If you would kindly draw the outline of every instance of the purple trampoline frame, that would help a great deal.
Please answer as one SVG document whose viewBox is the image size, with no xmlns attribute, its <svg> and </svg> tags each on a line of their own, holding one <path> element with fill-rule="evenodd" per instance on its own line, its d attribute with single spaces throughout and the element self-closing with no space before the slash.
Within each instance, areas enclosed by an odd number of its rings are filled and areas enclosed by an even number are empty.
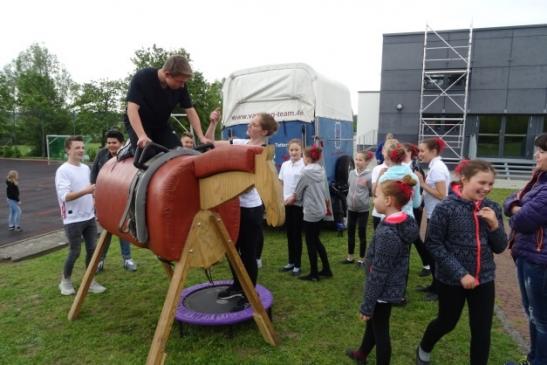
<svg viewBox="0 0 547 365">
<path fill-rule="evenodd" d="M 209 326 L 229 325 L 238 323 L 249 320 L 253 317 L 253 310 L 251 306 L 241 311 L 224 313 L 209 313 L 197 312 L 184 306 L 184 301 L 186 297 L 202 289 L 214 286 L 223 286 L 232 284 L 233 280 L 224 280 L 222 281 L 214 281 L 213 284 L 209 283 L 198 284 L 183 290 L 175 315 L 175 319 L 180 322 L 194 325 Z M 273 305 L 273 297 L 270 291 L 257 283 L 256 290 L 263 307 L 267 310 Z"/>
</svg>

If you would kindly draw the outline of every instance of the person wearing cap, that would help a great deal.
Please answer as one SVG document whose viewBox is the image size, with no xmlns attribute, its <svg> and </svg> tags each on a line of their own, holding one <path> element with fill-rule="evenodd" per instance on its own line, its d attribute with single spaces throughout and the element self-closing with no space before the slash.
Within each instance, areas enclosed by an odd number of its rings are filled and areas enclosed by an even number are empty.
<svg viewBox="0 0 547 365">
<path fill-rule="evenodd" d="M 212 141 L 203 134 L 199 117 L 192 103 L 186 84 L 191 78 L 193 73 L 188 61 L 182 55 L 173 55 L 168 58 L 162 68 L 145 68 L 138 71 L 133 77 L 130 83 L 127 95 L 127 108 L 124 118 L 124 122 L 133 148 L 138 147 L 143 148 L 152 141 L 170 149 L 181 146 L 181 142 L 171 126 L 169 122 L 170 115 L 178 104 L 184 109 L 195 134 L 203 144 Z"/>
</svg>

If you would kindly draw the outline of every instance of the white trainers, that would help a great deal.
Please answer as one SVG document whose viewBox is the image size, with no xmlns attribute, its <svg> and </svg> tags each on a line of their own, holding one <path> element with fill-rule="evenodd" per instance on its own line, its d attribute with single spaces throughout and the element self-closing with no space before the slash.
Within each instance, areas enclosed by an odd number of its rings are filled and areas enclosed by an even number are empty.
<svg viewBox="0 0 547 365">
<path fill-rule="evenodd" d="M 90 283 L 89 292 L 97 294 L 99 293 L 103 293 L 106 289 L 106 288 L 98 283 L 94 280 Z"/>
<path fill-rule="evenodd" d="M 69 295 L 73 295 L 75 294 L 75 290 L 72 283 L 70 279 L 66 279 L 63 277 L 59 285 L 58 286 L 62 295 L 68 296 Z"/>
<path fill-rule="evenodd" d="M 131 259 L 125 259 L 123 265 L 125 269 L 129 271 L 133 271 L 133 272 L 137 270 L 137 264 Z"/>
</svg>

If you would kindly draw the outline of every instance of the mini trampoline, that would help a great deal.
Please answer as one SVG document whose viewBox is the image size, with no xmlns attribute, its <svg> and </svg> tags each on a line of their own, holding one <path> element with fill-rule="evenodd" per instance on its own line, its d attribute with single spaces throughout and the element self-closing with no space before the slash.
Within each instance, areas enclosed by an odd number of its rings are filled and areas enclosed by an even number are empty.
<svg viewBox="0 0 547 365">
<path fill-rule="evenodd" d="M 218 299 L 217 296 L 219 292 L 227 288 L 233 283 L 230 279 L 223 281 L 217 281 L 200 284 L 184 289 L 175 314 L 175 318 L 179 324 L 180 334 L 183 335 L 183 325 L 186 324 L 202 326 L 229 326 L 249 320 L 253 318 L 253 308 L 249 306 L 243 310 L 235 311 L 234 310 L 238 303 L 238 298 L 224 299 Z M 273 302 L 273 297 L 270 291 L 257 283 L 256 290 L 261 303 L 271 319 L 271 309 Z"/>
</svg>

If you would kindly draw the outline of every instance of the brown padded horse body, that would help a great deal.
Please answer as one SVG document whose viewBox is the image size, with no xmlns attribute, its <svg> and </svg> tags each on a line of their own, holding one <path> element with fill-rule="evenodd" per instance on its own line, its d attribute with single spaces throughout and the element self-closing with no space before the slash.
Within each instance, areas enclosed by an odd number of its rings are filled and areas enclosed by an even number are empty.
<svg viewBox="0 0 547 365">
<path fill-rule="evenodd" d="M 95 194 L 96 209 L 98 221 L 108 231 L 139 246 L 148 248 L 164 260 L 174 261 L 179 259 L 195 215 L 200 209 L 200 195 L 198 179 L 228 171 L 254 172 L 255 156 L 263 151 L 262 147 L 250 146 L 224 146 L 199 155 L 190 155 L 180 156 L 168 161 L 159 168 L 152 177 L 148 186 L 146 202 L 146 217 L 149 239 L 146 244 L 140 243 L 131 234 L 120 231 L 119 224 L 128 201 L 131 181 L 138 171 L 134 166 L 131 159 L 120 161 L 112 159 L 105 164 L 98 175 Z M 220 214 L 233 242 L 236 242 L 239 226 L 239 201 L 237 197 L 212 209 Z"/>
</svg>

